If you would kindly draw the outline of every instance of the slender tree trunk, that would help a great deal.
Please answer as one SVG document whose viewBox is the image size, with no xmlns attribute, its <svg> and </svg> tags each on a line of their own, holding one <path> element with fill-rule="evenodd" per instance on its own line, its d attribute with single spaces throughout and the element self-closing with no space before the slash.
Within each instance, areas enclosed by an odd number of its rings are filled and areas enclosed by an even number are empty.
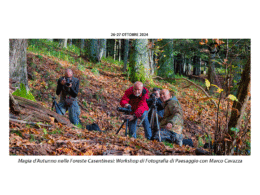
<svg viewBox="0 0 260 195">
<path fill-rule="evenodd" d="M 27 44 L 27 40 L 25 39 L 10 39 L 9 42 L 9 78 L 19 82 L 17 82 L 14 87 L 19 87 L 20 83 L 23 83 L 28 91 L 29 89 L 28 83 L 27 66 L 27 58 L 26 54 Z"/>
<path fill-rule="evenodd" d="M 214 82 L 214 78 L 215 74 L 214 76 L 215 68 L 215 62 L 213 60 L 215 59 L 216 51 L 217 53 L 217 48 L 213 47 L 215 48 L 210 48 L 209 60 L 208 63 L 209 61 L 208 66 L 208 79 L 211 84 L 215 83 Z M 212 86 L 210 86 L 209 93 L 212 94 L 213 94 L 213 91 L 214 87 Z"/>
<path fill-rule="evenodd" d="M 120 62 L 121 60 L 121 39 L 119 39 L 119 42 L 118 51 L 119 49 L 118 54 L 118 58 Z"/>
<path fill-rule="evenodd" d="M 198 77 L 200 74 L 200 67 L 201 66 L 200 62 L 201 64 L 200 59 L 198 56 L 194 56 L 194 62 L 193 75 L 197 75 Z"/>
<path fill-rule="evenodd" d="M 149 48 L 149 74 L 152 75 L 154 74 L 155 67 L 154 60 L 154 49 L 153 51 L 154 45 L 154 40 L 149 40 L 149 44 L 148 42 Z"/>
<path fill-rule="evenodd" d="M 124 56 L 124 66 L 123 71 L 125 72 L 127 68 L 127 63 L 129 51 L 129 39 L 125 39 L 125 43 Z"/>
<path fill-rule="evenodd" d="M 116 60 L 116 50 L 117 52 L 116 48 L 117 44 L 115 43 L 117 42 L 115 38 L 114 47 L 114 60 Z"/>
<path fill-rule="evenodd" d="M 101 61 L 102 57 L 106 57 L 106 39 L 99 39 L 98 42 L 98 46 L 97 53 L 98 51 L 97 57 L 98 55 L 98 61 Z"/>
</svg>

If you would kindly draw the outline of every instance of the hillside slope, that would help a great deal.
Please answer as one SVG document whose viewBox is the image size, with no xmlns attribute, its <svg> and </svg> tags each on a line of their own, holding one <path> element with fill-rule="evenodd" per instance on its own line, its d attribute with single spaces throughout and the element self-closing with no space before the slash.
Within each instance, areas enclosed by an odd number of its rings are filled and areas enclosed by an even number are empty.
<svg viewBox="0 0 260 195">
<path fill-rule="evenodd" d="M 115 133 L 122 123 L 120 116 L 121 114 L 116 109 L 125 90 L 133 84 L 127 80 L 127 76 L 121 72 L 121 65 L 110 60 L 106 59 L 96 64 L 91 63 L 81 58 L 80 62 L 72 63 L 52 56 L 48 56 L 43 54 L 39 55 L 32 52 L 28 52 L 27 57 L 29 80 L 29 85 L 33 95 L 38 102 L 41 102 L 44 107 L 51 109 L 52 103 L 52 96 L 55 96 L 57 79 L 63 75 L 66 68 L 72 68 L 75 77 L 80 79 L 79 103 L 81 110 L 80 118 L 83 128 L 69 128 L 59 123 L 53 123 L 51 128 L 36 127 L 18 123 L 10 122 L 10 154 L 13 155 L 121 155 L 194 155 L 196 147 L 200 147 L 204 145 L 206 135 L 213 137 L 215 125 L 216 109 L 210 101 L 203 101 L 205 95 L 195 88 L 182 81 L 177 82 L 173 85 L 165 82 L 157 81 L 144 83 L 150 92 L 154 86 L 165 88 L 175 91 L 176 95 L 182 106 L 185 120 L 183 133 L 185 138 L 191 138 L 194 142 L 195 148 L 166 143 L 160 143 L 156 141 L 149 141 L 145 139 L 143 128 L 139 128 L 137 132 L 137 139 L 125 137 L 123 128 L 117 136 Z M 87 124 L 92 124 L 93 122 L 97 123 L 104 133 L 89 131 L 84 128 Z M 221 107 L 220 117 L 224 117 L 224 109 L 226 104 L 224 102 Z M 74 58 L 78 58 L 78 55 L 70 55 Z"/>
</svg>

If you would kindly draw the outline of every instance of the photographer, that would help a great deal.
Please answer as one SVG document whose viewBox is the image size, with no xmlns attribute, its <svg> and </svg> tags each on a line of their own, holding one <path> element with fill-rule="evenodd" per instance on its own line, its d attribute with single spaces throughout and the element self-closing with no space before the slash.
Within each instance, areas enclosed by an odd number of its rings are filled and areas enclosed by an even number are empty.
<svg viewBox="0 0 260 195">
<path fill-rule="evenodd" d="M 150 140 L 152 135 L 147 115 L 145 114 L 147 113 L 149 109 L 146 101 L 148 98 L 148 91 L 147 89 L 143 87 L 143 83 L 136 81 L 133 86 L 126 90 L 125 93 L 120 102 L 120 105 L 125 108 L 127 108 L 130 104 L 132 111 L 132 112 L 124 118 L 129 119 L 129 127 L 130 135 L 135 138 L 136 138 L 136 132 L 137 120 L 138 118 L 143 119 L 144 116 L 145 118 L 143 124 L 143 125 L 145 132 L 145 137 Z"/>
<path fill-rule="evenodd" d="M 60 99 L 60 101 L 57 107 L 56 106 L 56 111 L 58 114 L 65 115 L 65 114 L 68 109 L 69 114 L 69 118 L 71 122 L 75 125 L 79 125 L 79 120 L 80 110 L 79 106 L 77 102 L 77 97 L 79 89 L 79 79 L 73 77 L 73 73 L 71 69 L 67 69 L 65 72 L 65 76 L 60 78 L 59 78 L 57 87 L 56 94 L 59 95 L 61 94 Z"/>
<path fill-rule="evenodd" d="M 148 106 L 150 109 L 152 105 L 154 100 L 156 99 L 157 111 L 159 117 L 162 118 L 164 113 L 164 109 L 162 104 L 162 100 L 160 98 L 160 89 L 158 88 L 153 88 L 153 92 L 150 96 L 150 97 L 147 101 Z M 150 122 L 151 116 L 151 111 L 148 115 L 148 118 Z"/>
<path fill-rule="evenodd" d="M 160 119 L 160 133 L 162 140 L 171 140 L 171 141 L 176 143 L 181 146 L 182 146 L 183 137 L 182 133 L 183 127 L 183 115 L 181 106 L 176 97 L 172 98 L 170 93 L 167 89 L 163 89 L 160 93 L 161 97 L 162 102 L 163 100 L 164 106 L 164 114 L 162 119 Z M 154 139 L 158 139 L 158 131 L 155 136 L 156 138 Z"/>
</svg>

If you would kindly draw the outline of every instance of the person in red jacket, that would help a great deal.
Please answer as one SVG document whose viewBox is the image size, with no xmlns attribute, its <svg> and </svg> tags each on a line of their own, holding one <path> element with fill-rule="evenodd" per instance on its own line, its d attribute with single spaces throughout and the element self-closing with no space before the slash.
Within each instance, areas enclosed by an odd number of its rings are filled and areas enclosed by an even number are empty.
<svg viewBox="0 0 260 195">
<path fill-rule="evenodd" d="M 136 138 L 136 132 L 137 120 L 138 118 L 142 120 L 144 116 L 145 118 L 143 122 L 143 126 L 145 131 L 145 137 L 150 140 L 152 135 L 147 113 L 149 109 L 149 108 L 146 101 L 149 97 L 148 95 L 148 91 L 144 86 L 143 88 L 143 83 L 139 81 L 136 81 L 133 86 L 126 90 L 125 93 L 120 102 L 120 105 L 125 108 L 127 108 L 130 104 L 131 106 L 132 112 L 124 118 L 129 119 L 129 127 L 130 135 L 135 138 Z"/>
</svg>

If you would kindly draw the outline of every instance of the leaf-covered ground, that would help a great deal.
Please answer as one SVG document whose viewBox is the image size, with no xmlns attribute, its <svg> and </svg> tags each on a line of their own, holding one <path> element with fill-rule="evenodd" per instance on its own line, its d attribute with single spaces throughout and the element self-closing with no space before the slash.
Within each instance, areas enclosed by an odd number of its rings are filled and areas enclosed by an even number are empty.
<svg viewBox="0 0 260 195">
<path fill-rule="evenodd" d="M 103 61 L 97 64 L 93 64 L 84 60 L 79 63 L 72 64 L 54 57 L 38 55 L 29 51 L 27 58 L 30 88 L 37 101 L 42 103 L 47 108 L 51 109 L 52 103 L 52 98 L 55 94 L 57 83 L 57 79 L 63 75 L 66 68 L 71 68 L 74 73 L 74 77 L 80 78 L 80 91 L 78 97 L 81 110 L 80 119 L 83 125 L 83 128 L 69 128 L 61 124 L 53 123 L 51 128 L 45 128 L 41 126 L 31 126 L 14 122 L 10 122 L 10 155 L 195 155 L 195 148 L 203 146 L 208 135 L 214 139 L 215 123 L 217 110 L 211 102 L 205 99 L 206 96 L 196 88 L 183 81 L 178 81 L 174 84 L 170 84 L 162 81 L 154 81 L 154 84 L 148 82 L 144 84 L 151 92 L 152 86 L 157 86 L 175 91 L 183 109 L 184 119 L 185 120 L 183 133 L 186 138 L 191 138 L 194 143 L 194 148 L 187 146 L 180 147 L 176 144 L 162 143 L 155 141 L 150 141 L 145 139 L 143 127 L 139 128 L 137 132 L 137 139 L 125 137 L 123 128 L 118 135 L 115 134 L 122 122 L 120 114 L 116 109 L 125 90 L 133 84 L 127 80 L 127 76 L 122 73 L 120 65 L 107 61 Z M 222 100 L 220 107 L 219 119 L 222 125 L 226 125 L 226 120 L 225 111 L 227 107 L 227 101 Z M 88 124 L 92 124 L 93 122 L 97 123 L 104 132 L 95 132 L 86 130 L 84 127 Z M 231 102 L 228 107 L 232 107 Z"/>
</svg>

